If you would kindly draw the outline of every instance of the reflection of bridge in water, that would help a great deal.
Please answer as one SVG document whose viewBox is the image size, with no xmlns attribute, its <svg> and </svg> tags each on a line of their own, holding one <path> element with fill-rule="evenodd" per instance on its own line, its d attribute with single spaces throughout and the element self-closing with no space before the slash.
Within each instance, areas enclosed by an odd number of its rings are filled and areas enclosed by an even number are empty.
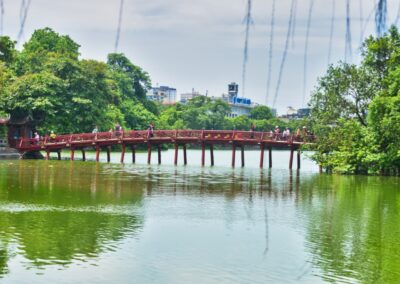
<svg viewBox="0 0 400 284">
<path fill-rule="evenodd" d="M 175 148 L 174 165 L 178 165 L 178 153 L 180 145 L 183 149 L 184 157 L 184 164 L 187 165 L 187 145 L 192 144 L 201 145 L 202 152 L 201 161 L 203 167 L 205 164 L 205 152 L 207 145 L 210 150 L 210 156 L 211 166 L 214 166 L 214 145 L 231 145 L 232 149 L 232 167 L 235 167 L 236 157 L 236 149 L 240 147 L 241 153 L 241 166 L 245 167 L 245 161 L 244 150 L 245 146 L 260 146 L 260 167 L 263 168 L 264 162 L 264 152 L 268 148 L 269 156 L 269 167 L 272 168 L 272 149 L 286 149 L 290 150 L 289 168 L 292 169 L 293 163 L 294 152 L 297 151 L 297 168 L 300 168 L 300 147 L 315 139 L 311 136 L 290 135 L 285 137 L 283 134 L 274 134 L 267 132 L 237 131 L 201 130 L 159 130 L 151 133 L 150 131 L 137 131 L 90 133 L 60 135 L 53 139 L 46 137 L 40 141 L 24 138 L 20 140 L 16 148 L 23 153 L 42 151 L 46 151 L 46 159 L 50 159 L 50 152 L 56 152 L 59 160 L 61 159 L 61 151 L 66 149 L 70 150 L 70 159 L 74 160 L 76 150 L 82 151 L 82 159 L 86 161 L 85 149 L 93 147 L 96 151 L 96 161 L 99 161 L 100 152 L 105 148 L 107 155 L 107 161 L 110 162 L 110 156 L 111 146 L 117 145 L 121 145 L 121 164 L 125 159 L 126 148 L 130 146 L 132 153 L 132 162 L 135 163 L 136 159 L 136 146 L 141 145 L 147 145 L 148 153 L 148 162 L 150 165 L 152 150 L 153 147 L 157 148 L 158 154 L 158 163 L 161 164 L 161 146 L 165 144 L 173 144 Z"/>
</svg>

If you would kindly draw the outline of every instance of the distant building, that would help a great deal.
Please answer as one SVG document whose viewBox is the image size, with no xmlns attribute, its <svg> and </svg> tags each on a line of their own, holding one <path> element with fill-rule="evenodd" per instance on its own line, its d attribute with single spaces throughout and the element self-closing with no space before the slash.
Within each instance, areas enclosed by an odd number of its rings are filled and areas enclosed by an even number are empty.
<svg viewBox="0 0 400 284">
<path fill-rule="evenodd" d="M 222 100 L 227 101 L 231 107 L 231 111 L 228 115 L 228 117 L 235 117 L 243 115 L 248 116 L 250 116 L 251 110 L 257 105 L 250 100 L 252 99 L 238 97 L 238 95 L 239 85 L 234 82 L 233 82 L 228 85 L 228 95 L 224 94 L 222 96 Z"/>
<path fill-rule="evenodd" d="M 180 95 L 180 103 L 185 104 L 186 104 L 191 100 L 195 98 L 201 96 L 205 96 L 201 94 L 193 89 L 191 93 L 184 93 Z"/>
<path fill-rule="evenodd" d="M 290 120 L 297 119 L 301 119 L 309 116 L 310 114 L 310 110 L 309 108 L 305 108 L 295 109 L 293 107 L 289 106 L 287 110 L 287 111 L 286 115 L 282 115 L 282 118 L 285 118 Z"/>
<path fill-rule="evenodd" d="M 177 103 L 176 102 L 177 89 L 173 88 L 166 86 L 161 86 L 159 87 L 153 87 L 147 94 L 147 98 L 150 100 L 158 102 L 162 104 L 167 104 L 165 105 Z"/>
</svg>

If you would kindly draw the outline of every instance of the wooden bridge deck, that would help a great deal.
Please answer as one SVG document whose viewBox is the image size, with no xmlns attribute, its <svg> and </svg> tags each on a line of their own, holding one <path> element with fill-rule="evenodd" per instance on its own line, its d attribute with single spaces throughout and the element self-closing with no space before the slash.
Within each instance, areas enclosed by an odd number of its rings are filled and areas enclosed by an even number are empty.
<svg viewBox="0 0 400 284">
<path fill-rule="evenodd" d="M 292 168 L 293 158 L 293 152 L 299 149 L 301 145 L 311 142 L 314 138 L 311 136 L 303 137 L 292 135 L 285 137 L 281 134 L 276 135 L 268 132 L 234 131 L 202 130 L 157 130 L 152 133 L 148 131 L 132 131 L 89 133 L 63 135 L 59 135 L 54 140 L 47 137 L 39 141 L 32 139 L 21 139 L 18 143 L 16 148 L 22 153 L 41 151 L 45 151 L 47 160 L 52 152 L 57 152 L 60 160 L 60 151 L 68 149 L 71 153 L 71 160 L 74 160 L 74 154 L 76 150 L 81 150 L 83 160 L 85 160 L 85 149 L 90 148 L 96 149 L 96 159 L 98 162 L 101 149 L 106 149 L 107 153 L 107 161 L 110 161 L 110 147 L 116 145 L 121 145 L 122 150 L 121 155 L 121 162 L 124 162 L 126 147 L 131 147 L 132 151 L 132 159 L 135 163 L 135 149 L 136 145 L 147 145 L 148 149 L 148 161 L 150 164 L 152 147 L 156 146 L 158 150 L 158 162 L 161 163 L 161 145 L 166 144 L 175 144 L 175 158 L 174 163 L 177 164 L 179 146 L 183 146 L 184 156 L 184 163 L 187 164 L 186 147 L 187 144 L 197 144 L 202 146 L 202 165 L 205 165 L 205 148 L 209 145 L 211 157 L 211 165 L 214 165 L 214 155 L 213 153 L 214 145 L 232 145 L 232 166 L 235 167 L 235 158 L 236 148 L 239 147 L 242 152 L 242 166 L 244 166 L 244 146 L 250 146 L 259 145 L 261 150 L 260 159 L 260 167 L 263 167 L 265 149 L 269 149 L 269 166 L 272 167 L 272 148 L 291 149 L 291 154 L 288 168 Z M 300 168 L 300 152 L 298 152 L 298 168 Z"/>
</svg>

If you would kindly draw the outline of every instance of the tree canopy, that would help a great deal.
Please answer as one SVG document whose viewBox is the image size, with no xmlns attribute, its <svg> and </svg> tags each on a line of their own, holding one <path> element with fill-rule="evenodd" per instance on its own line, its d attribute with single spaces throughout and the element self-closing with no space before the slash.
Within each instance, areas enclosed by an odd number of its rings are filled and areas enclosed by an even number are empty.
<svg viewBox="0 0 400 284">
<path fill-rule="evenodd" d="M 68 36 L 59 34 L 49 28 L 34 31 L 32 36 L 24 45 L 21 51 L 15 50 L 15 44 L 9 37 L 0 37 L 0 109 L 4 112 L 17 117 L 31 115 L 35 120 L 38 130 L 45 133 L 51 130 L 66 133 L 91 131 L 95 124 L 102 130 L 109 130 L 117 121 L 126 128 L 139 129 L 146 128 L 149 122 L 155 120 L 158 113 L 158 107 L 146 99 L 146 93 L 151 85 L 148 73 L 132 63 L 124 54 L 109 54 L 107 63 L 91 60 L 84 60 L 79 58 L 79 45 Z"/>
<path fill-rule="evenodd" d="M 328 170 L 341 173 L 384 174 L 400 174 L 400 139 L 397 134 L 400 128 L 400 35 L 397 28 L 393 27 L 382 37 L 378 38 L 370 37 L 364 41 L 361 52 L 363 59 L 359 65 L 351 65 L 341 62 L 335 66 L 330 66 L 327 72 L 319 81 L 310 101 L 311 113 L 310 122 L 315 133 L 318 137 L 314 159 Z"/>
</svg>

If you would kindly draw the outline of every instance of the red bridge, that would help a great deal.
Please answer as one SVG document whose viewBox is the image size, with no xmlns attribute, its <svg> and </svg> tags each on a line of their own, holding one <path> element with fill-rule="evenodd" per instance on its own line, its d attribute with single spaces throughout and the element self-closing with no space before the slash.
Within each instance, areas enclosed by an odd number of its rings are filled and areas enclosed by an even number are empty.
<svg viewBox="0 0 400 284">
<path fill-rule="evenodd" d="M 268 132 L 236 131 L 183 130 L 157 130 L 152 133 L 149 131 L 129 131 L 113 132 L 91 133 L 60 135 L 53 139 L 46 137 L 40 140 L 21 138 L 15 147 L 23 154 L 31 152 L 46 151 L 46 159 L 50 159 L 50 152 L 56 152 L 59 160 L 61 159 L 61 151 L 67 149 L 70 151 L 70 159 L 74 160 L 76 150 L 82 151 L 82 159 L 86 161 L 85 150 L 93 147 L 96 151 L 96 161 L 99 161 L 99 155 L 102 150 L 106 150 L 107 154 L 107 161 L 110 162 L 110 148 L 114 145 L 121 145 L 121 163 L 124 162 L 125 154 L 127 147 L 131 149 L 132 153 L 132 162 L 135 163 L 136 157 L 136 145 L 146 145 L 148 150 L 148 163 L 150 164 L 153 145 L 158 151 L 158 163 L 161 164 L 161 145 L 166 144 L 173 144 L 175 147 L 174 164 L 177 165 L 179 147 L 183 147 L 184 157 L 184 164 L 187 165 L 187 156 L 186 145 L 193 144 L 201 145 L 202 151 L 201 165 L 205 166 L 205 151 L 208 146 L 210 150 L 210 155 L 211 165 L 214 166 L 214 145 L 231 145 L 232 149 L 232 167 L 235 167 L 236 155 L 236 148 L 241 148 L 241 164 L 243 168 L 245 164 L 244 149 L 245 146 L 260 146 L 260 167 L 263 168 L 264 160 L 264 153 L 267 148 L 269 152 L 269 167 L 272 168 L 272 148 L 286 149 L 290 150 L 289 168 L 292 170 L 294 151 L 297 151 L 297 168 L 300 169 L 300 153 L 299 149 L 301 145 L 309 143 L 315 140 L 313 136 L 303 136 L 292 135 L 285 137 L 281 134 L 276 135 Z"/>
</svg>

